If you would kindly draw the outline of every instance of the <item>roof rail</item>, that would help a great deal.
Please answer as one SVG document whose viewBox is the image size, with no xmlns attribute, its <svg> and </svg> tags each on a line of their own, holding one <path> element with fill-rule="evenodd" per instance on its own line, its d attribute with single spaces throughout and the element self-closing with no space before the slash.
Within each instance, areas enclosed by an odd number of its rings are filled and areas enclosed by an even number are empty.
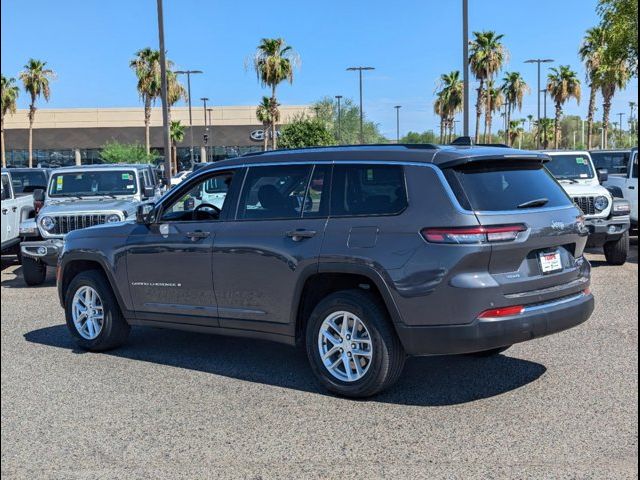
<svg viewBox="0 0 640 480">
<path fill-rule="evenodd" d="M 399 148 L 398 147 L 410 149 L 417 149 L 434 150 L 439 148 L 437 145 L 425 143 L 421 144 L 387 143 L 380 143 L 376 144 L 361 144 L 342 145 L 314 146 L 304 147 L 289 149 L 281 149 L 262 151 L 251 152 L 240 155 L 243 157 L 250 157 L 273 153 L 300 151 L 309 151 L 326 149 L 345 148 L 374 147 Z"/>
<path fill-rule="evenodd" d="M 476 144 L 472 138 L 468 136 L 462 136 L 455 139 L 450 145 L 457 146 L 474 146 L 493 147 L 506 148 L 510 148 L 508 145 L 500 143 L 478 143 Z"/>
</svg>

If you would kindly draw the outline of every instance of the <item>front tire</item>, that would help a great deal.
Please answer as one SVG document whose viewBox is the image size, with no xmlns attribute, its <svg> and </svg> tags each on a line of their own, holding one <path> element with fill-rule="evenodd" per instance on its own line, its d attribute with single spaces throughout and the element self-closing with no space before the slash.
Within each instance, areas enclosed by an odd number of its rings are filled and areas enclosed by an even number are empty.
<svg viewBox="0 0 640 480">
<path fill-rule="evenodd" d="M 406 355 L 389 319 L 386 309 L 373 295 L 359 290 L 347 290 L 331 294 L 318 303 L 308 321 L 306 335 L 306 349 L 312 370 L 322 385 L 331 392 L 347 397 L 356 398 L 368 397 L 378 393 L 395 383 L 402 372 Z"/>
<path fill-rule="evenodd" d="M 603 247 L 606 261 L 610 265 L 619 266 L 626 263 L 630 246 L 630 236 L 628 231 L 626 231 L 619 240 L 606 243 Z"/>
<path fill-rule="evenodd" d="M 92 351 L 102 351 L 114 348 L 124 343 L 129 335 L 130 327 L 123 316 L 111 287 L 101 271 L 90 270 L 78 274 L 71 282 L 66 293 L 65 304 L 66 322 L 68 328 L 75 340 L 81 348 Z"/>
<path fill-rule="evenodd" d="M 47 270 L 47 266 L 42 262 L 33 258 L 24 256 L 22 259 L 22 271 L 24 280 L 27 286 L 33 286 L 41 285 L 46 280 Z"/>
</svg>

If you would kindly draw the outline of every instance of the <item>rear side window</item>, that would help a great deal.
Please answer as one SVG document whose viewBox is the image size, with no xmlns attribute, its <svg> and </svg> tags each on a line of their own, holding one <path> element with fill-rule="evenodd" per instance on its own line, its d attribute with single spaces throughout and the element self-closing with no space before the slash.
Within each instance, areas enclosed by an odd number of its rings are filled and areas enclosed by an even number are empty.
<svg viewBox="0 0 640 480">
<path fill-rule="evenodd" d="M 539 208 L 568 206 L 572 205 L 572 201 L 543 165 L 537 162 L 520 162 L 507 164 L 503 161 L 493 163 L 471 164 L 457 168 L 445 170 L 445 175 L 461 205 L 467 210 L 484 211 L 502 211 L 522 209 L 523 210 Z"/>
<path fill-rule="evenodd" d="M 592 152 L 591 156 L 597 169 L 607 169 L 610 174 L 619 174 L 628 175 L 629 153 L 627 152 Z"/>
<path fill-rule="evenodd" d="M 244 185 L 238 209 L 238 219 L 249 219 L 260 220 L 301 218 L 311 169 L 310 165 L 284 165 L 282 166 L 272 166 L 250 167 Z"/>
<path fill-rule="evenodd" d="M 403 167 L 399 166 L 381 165 L 336 165 L 334 169 L 332 193 L 331 198 L 331 216 L 387 215 L 391 215 L 399 213 L 407 207 L 407 199 Z"/>
</svg>

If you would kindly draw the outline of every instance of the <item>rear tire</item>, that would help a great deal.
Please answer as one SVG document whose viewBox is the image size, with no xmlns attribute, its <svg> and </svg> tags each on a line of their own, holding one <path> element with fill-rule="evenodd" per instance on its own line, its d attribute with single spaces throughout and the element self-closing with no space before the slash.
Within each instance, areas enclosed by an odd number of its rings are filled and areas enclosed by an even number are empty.
<svg viewBox="0 0 640 480">
<path fill-rule="evenodd" d="M 510 345 L 506 346 L 493 349 L 483 351 L 475 352 L 468 354 L 470 356 L 481 358 L 493 357 L 498 355 L 509 349 L 512 346 Z"/>
<path fill-rule="evenodd" d="M 41 285 L 45 281 L 47 273 L 47 266 L 42 262 L 30 257 L 22 257 L 22 272 L 25 283 L 29 286 L 34 286 Z"/>
<path fill-rule="evenodd" d="M 322 385 L 331 392 L 347 397 L 362 398 L 374 395 L 387 388 L 397 381 L 402 371 L 406 357 L 404 350 L 394 330 L 385 308 L 376 297 L 360 290 L 345 290 L 328 295 L 315 307 L 307 323 L 306 338 L 306 349 L 312 370 Z M 332 356 L 328 356 L 326 362 L 338 365 L 333 369 L 322 360 L 323 349 L 335 351 Z M 329 321 L 340 328 L 346 320 L 348 327 L 341 333 L 334 328 L 326 329 Z M 326 340 L 322 332 L 331 334 L 332 340 Z M 348 367 L 350 372 L 346 378 Z"/>
<path fill-rule="evenodd" d="M 130 332 L 130 326 L 123 317 L 114 294 L 103 273 L 97 270 L 90 270 L 78 274 L 71 282 L 66 293 L 65 302 L 65 310 L 67 326 L 75 340 L 81 348 L 92 351 L 102 351 L 114 348 L 124 343 Z M 85 291 L 94 291 L 97 295 L 97 300 L 94 304 L 99 304 L 102 313 L 99 328 L 92 329 L 91 334 L 87 336 L 87 330 L 77 328 L 83 322 L 77 318 L 74 322 L 74 304 L 76 300 L 76 294 Z"/>
<path fill-rule="evenodd" d="M 606 260 L 609 265 L 619 266 L 626 263 L 630 246 L 630 238 L 628 230 L 622 236 L 619 240 L 606 243 L 603 248 Z"/>
</svg>

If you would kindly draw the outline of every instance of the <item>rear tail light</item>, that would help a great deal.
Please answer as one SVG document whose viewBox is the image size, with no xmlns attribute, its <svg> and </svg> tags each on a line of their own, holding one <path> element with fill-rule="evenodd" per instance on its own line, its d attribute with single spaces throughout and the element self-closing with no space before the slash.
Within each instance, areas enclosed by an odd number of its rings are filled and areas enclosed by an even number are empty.
<svg viewBox="0 0 640 480">
<path fill-rule="evenodd" d="M 520 305 L 521 306 L 512 306 L 488 310 L 480 314 L 479 318 L 483 319 L 492 318 L 500 318 L 520 315 L 525 311 L 525 307 Z"/>
<path fill-rule="evenodd" d="M 519 233 L 527 230 L 524 225 L 520 224 L 516 225 L 492 226 L 465 227 L 459 228 L 426 228 L 421 231 L 422 236 L 430 243 L 461 244 L 471 244 L 501 242 L 513 241 L 517 239 Z"/>
</svg>

